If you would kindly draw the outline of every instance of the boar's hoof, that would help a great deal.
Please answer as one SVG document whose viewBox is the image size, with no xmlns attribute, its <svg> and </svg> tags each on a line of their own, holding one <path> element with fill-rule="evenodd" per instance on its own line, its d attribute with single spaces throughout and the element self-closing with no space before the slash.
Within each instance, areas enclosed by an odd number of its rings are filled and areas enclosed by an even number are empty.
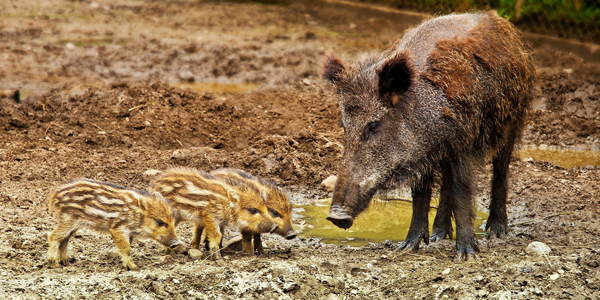
<svg viewBox="0 0 600 300">
<path fill-rule="evenodd" d="M 346 229 L 351 227 L 353 223 L 353 218 L 349 216 L 342 216 L 335 214 L 331 213 L 327 218 L 327 220 L 331 221 L 332 223 L 341 228 Z"/>
<path fill-rule="evenodd" d="M 489 238 L 491 239 L 498 238 L 502 239 L 506 236 L 507 228 L 506 224 L 503 222 L 493 220 L 490 218 L 487 223 L 486 226 L 486 230 L 490 229 Z"/>
<path fill-rule="evenodd" d="M 297 235 L 295 231 L 292 232 L 285 236 L 286 239 L 289 240 L 294 239 Z"/>
<path fill-rule="evenodd" d="M 477 255 L 476 257 L 475 253 L 468 253 L 458 252 L 456 258 L 455 257 L 455 262 L 458 263 L 464 261 L 473 261 L 477 260 Z"/>
<path fill-rule="evenodd" d="M 418 251 L 421 238 L 410 238 L 412 239 L 407 238 L 397 249 L 396 247 L 396 251 L 402 250 L 404 252 L 413 251 L 411 252 L 416 252 Z M 426 244 L 428 242 L 428 238 L 427 240 Z"/>
</svg>

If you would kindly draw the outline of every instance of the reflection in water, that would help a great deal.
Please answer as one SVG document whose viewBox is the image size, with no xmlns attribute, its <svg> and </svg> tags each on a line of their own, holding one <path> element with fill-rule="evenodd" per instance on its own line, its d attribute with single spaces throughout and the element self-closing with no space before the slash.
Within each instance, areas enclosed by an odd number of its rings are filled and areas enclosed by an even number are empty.
<svg viewBox="0 0 600 300">
<path fill-rule="evenodd" d="M 199 92 L 227 93 L 242 93 L 248 91 L 253 90 L 259 87 L 259 84 L 251 83 L 230 83 L 208 82 L 195 82 L 189 83 L 179 83 L 175 85 L 181 88 L 189 88 Z"/>
<path fill-rule="evenodd" d="M 301 231 L 300 236 L 307 238 L 321 238 L 324 243 L 342 244 L 354 246 L 360 246 L 370 243 L 378 243 L 386 240 L 401 241 L 406 238 L 410 224 L 412 213 L 412 203 L 397 201 L 386 201 L 373 199 L 369 208 L 355 219 L 353 226 L 346 230 L 339 228 L 326 219 L 329 212 L 329 207 L 332 199 L 324 199 L 314 203 L 305 205 L 298 205 L 295 209 L 303 218 L 305 223 L 304 227 Z M 480 228 L 482 221 L 487 219 L 488 213 L 476 212 L 475 227 L 479 237 L 483 232 Z M 430 233 L 436 210 L 432 208 L 429 213 Z M 431 205 L 436 207 L 438 199 L 433 199 Z"/>
<path fill-rule="evenodd" d="M 526 159 L 530 158 L 534 160 L 544 161 L 553 163 L 564 168 L 571 168 L 577 166 L 588 166 L 586 165 L 600 166 L 600 151 L 596 150 L 590 150 L 579 148 L 574 148 L 570 149 L 553 146 L 540 145 L 540 146 L 531 145 L 525 146 L 518 152 L 521 159 Z"/>
</svg>

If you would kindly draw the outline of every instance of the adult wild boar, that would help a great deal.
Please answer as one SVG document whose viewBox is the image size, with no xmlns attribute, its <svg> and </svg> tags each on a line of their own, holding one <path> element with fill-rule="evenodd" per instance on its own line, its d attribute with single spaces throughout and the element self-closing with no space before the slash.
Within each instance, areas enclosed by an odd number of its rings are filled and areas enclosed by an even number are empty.
<svg viewBox="0 0 600 300">
<path fill-rule="evenodd" d="M 451 217 L 455 219 L 457 230 L 457 259 L 473 259 L 477 248 L 473 225 L 474 212 L 473 208 L 472 165 L 490 158 L 493 162 L 493 173 L 490 212 L 486 227 L 492 237 L 503 237 L 507 230 L 507 217 L 506 206 L 509 163 L 514 144 L 520 140 L 526 111 L 532 99 L 535 73 L 530 51 L 523 41 L 521 34 L 512 24 L 492 11 L 449 15 L 431 19 L 410 30 L 389 49 L 379 55 L 369 55 L 347 68 L 335 55 L 328 55 L 325 64 L 325 77 L 335 84 L 339 93 L 342 116 L 341 122 L 345 132 L 345 147 L 328 219 L 340 228 L 349 228 L 355 219 L 369 204 L 374 194 L 392 180 L 410 185 L 413 198 L 413 215 L 407 238 L 400 248 L 418 250 L 420 241 L 439 241 L 452 234 Z M 440 203 L 430 238 L 428 227 L 428 212 L 435 172 L 441 175 Z"/>
</svg>

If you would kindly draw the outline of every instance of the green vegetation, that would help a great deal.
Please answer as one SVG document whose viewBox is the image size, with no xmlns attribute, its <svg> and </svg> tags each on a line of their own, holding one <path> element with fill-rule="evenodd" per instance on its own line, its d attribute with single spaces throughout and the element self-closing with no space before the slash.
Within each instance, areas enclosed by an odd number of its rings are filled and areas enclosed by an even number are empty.
<svg viewBox="0 0 600 300">
<path fill-rule="evenodd" d="M 586 41 L 600 42 L 600 1 L 596 0 L 357 0 L 363 2 L 371 2 L 384 3 L 402 9 L 412 9 L 432 13 L 445 13 L 478 9 L 494 9 L 502 16 L 524 29 L 569 38 L 575 38 Z"/>
</svg>

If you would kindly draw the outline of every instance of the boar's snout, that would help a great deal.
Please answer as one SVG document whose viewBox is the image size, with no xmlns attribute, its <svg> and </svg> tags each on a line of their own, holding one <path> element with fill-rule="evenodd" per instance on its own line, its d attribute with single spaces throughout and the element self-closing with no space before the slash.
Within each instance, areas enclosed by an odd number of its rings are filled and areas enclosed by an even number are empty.
<svg viewBox="0 0 600 300">
<path fill-rule="evenodd" d="M 172 249 L 177 247 L 182 244 L 181 243 L 178 239 L 177 239 L 175 239 L 171 242 L 170 247 L 171 249 L 172 247 Z"/>
<path fill-rule="evenodd" d="M 352 226 L 354 218 L 347 213 L 342 207 L 336 205 L 332 205 L 330 211 L 330 213 L 327 219 L 337 226 L 344 229 L 350 228 Z"/>
</svg>

